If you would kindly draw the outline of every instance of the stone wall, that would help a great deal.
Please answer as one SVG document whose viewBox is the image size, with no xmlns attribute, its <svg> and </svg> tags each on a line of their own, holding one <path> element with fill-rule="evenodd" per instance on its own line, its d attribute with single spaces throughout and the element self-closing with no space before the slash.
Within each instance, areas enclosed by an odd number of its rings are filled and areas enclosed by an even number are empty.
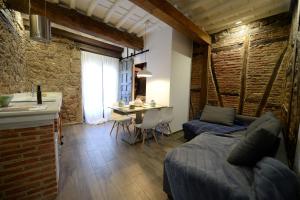
<svg viewBox="0 0 300 200">
<path fill-rule="evenodd" d="M 208 101 L 210 104 L 233 107 L 241 114 L 252 116 L 257 116 L 266 111 L 272 111 L 278 116 L 280 116 L 280 112 L 282 100 L 281 95 L 282 88 L 285 78 L 286 65 L 280 65 L 278 69 L 276 67 L 281 61 L 281 56 L 286 48 L 290 29 L 290 21 L 287 14 L 282 14 L 274 16 L 223 31 L 213 35 L 212 54 L 212 63 L 209 72 Z M 267 100 L 265 104 L 263 99 Z"/>
<path fill-rule="evenodd" d="M 12 12 L 7 14 L 12 14 L 13 26 L 7 21 L 4 18 L 0 17 L 0 94 L 8 94 L 16 92 L 20 92 L 25 91 L 26 85 L 26 72 L 25 49 L 24 30 L 20 20 L 18 21 L 20 14 Z"/>
<path fill-rule="evenodd" d="M 82 122 L 81 89 L 81 74 L 80 51 L 76 44 L 72 41 L 63 38 L 53 37 L 52 41 L 48 44 L 39 43 L 29 39 L 28 33 L 24 28 L 20 14 L 17 12 L 12 12 L 13 27 L 5 18 L 0 18 L 0 94 L 9 94 L 11 93 L 31 91 L 31 87 L 32 83 L 36 85 L 41 83 L 43 91 L 63 92 L 63 98 L 62 115 L 64 123 L 78 123 Z"/>
<path fill-rule="evenodd" d="M 28 81 L 34 85 L 41 84 L 43 91 L 63 92 L 63 100 L 62 115 L 64 123 L 71 123 L 82 122 L 81 90 L 81 69 L 80 50 L 77 48 L 75 43 L 66 39 L 54 37 L 50 43 L 48 44 L 39 43 L 29 39 L 26 46 L 26 55 L 27 71 Z"/>
</svg>

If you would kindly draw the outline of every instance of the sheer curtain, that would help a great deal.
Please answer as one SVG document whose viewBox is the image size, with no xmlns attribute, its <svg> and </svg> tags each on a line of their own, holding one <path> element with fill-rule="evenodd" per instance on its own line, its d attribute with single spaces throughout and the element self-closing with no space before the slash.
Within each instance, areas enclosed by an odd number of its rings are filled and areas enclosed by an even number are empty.
<svg viewBox="0 0 300 200">
<path fill-rule="evenodd" d="M 82 75 L 82 81 L 83 109 L 86 123 L 91 124 L 98 124 L 107 121 L 110 117 L 111 110 L 107 107 L 117 101 L 118 95 L 119 68 L 119 61 L 118 59 L 100 55 L 82 51 L 81 53 Z"/>
</svg>

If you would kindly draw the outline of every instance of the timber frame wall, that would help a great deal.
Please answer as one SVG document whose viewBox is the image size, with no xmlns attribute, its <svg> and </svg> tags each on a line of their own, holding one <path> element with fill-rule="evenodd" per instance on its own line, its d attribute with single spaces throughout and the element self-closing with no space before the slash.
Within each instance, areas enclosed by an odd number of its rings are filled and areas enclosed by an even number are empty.
<svg viewBox="0 0 300 200">
<path fill-rule="evenodd" d="M 300 119 L 300 32 L 299 27 L 300 7 L 300 2 L 296 0 L 292 1 L 291 10 L 292 16 L 290 34 L 289 40 L 287 48 L 285 55 L 287 61 L 284 63 L 287 67 L 286 66 L 285 81 L 283 87 L 282 95 L 283 101 L 281 109 L 282 119 L 285 125 L 285 139 L 288 152 L 289 163 L 292 168 L 294 164 L 295 153 L 297 145 L 298 132 Z"/>
<path fill-rule="evenodd" d="M 211 63 L 206 60 L 209 50 L 206 46 L 194 44 L 194 50 L 192 64 L 190 119 L 195 118 L 203 108 L 206 103 L 216 105 L 236 108 L 237 113 L 245 115 L 258 117 L 265 112 L 272 111 L 275 115 L 281 119 L 284 125 L 284 134 L 290 167 L 293 167 L 295 154 L 300 117 L 300 53 L 299 8 L 298 1 L 292 1 L 290 12 L 273 16 L 247 24 L 228 29 L 212 35 L 211 56 L 209 56 Z"/>
</svg>

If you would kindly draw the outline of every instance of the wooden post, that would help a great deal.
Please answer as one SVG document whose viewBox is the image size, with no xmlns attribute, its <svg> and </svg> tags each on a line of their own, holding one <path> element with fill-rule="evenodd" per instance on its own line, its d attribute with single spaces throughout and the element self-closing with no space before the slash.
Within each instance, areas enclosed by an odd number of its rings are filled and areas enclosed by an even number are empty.
<svg viewBox="0 0 300 200">
<path fill-rule="evenodd" d="M 245 99 L 246 83 L 247 70 L 248 60 L 249 47 L 250 41 L 250 36 L 251 35 L 247 34 L 244 41 L 244 48 L 243 59 L 243 63 L 241 77 L 241 83 L 240 94 L 240 98 L 238 110 L 238 113 L 241 114 L 243 113 L 244 103 Z"/>
<path fill-rule="evenodd" d="M 207 103 L 208 91 L 208 68 L 210 67 L 211 63 L 211 47 L 210 45 L 206 45 L 206 46 L 204 49 L 204 59 L 203 63 L 204 63 L 203 67 L 201 71 L 201 76 L 200 82 L 201 80 L 200 97 L 200 108 L 202 111 L 204 107 Z"/>
</svg>

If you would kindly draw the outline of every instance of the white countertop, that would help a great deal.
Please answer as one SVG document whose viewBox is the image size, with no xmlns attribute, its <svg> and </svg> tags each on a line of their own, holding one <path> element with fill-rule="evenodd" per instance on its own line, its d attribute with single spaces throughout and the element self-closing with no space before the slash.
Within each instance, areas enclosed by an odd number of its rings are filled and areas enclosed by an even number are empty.
<svg viewBox="0 0 300 200">
<path fill-rule="evenodd" d="M 61 108 L 62 102 L 62 93 L 56 92 L 44 92 L 42 97 L 43 103 L 41 106 L 36 103 L 36 94 L 32 97 L 31 93 L 21 93 L 15 94 L 9 106 L 10 107 L 0 108 L 0 130 L 7 129 L 15 128 L 34 127 L 44 125 L 48 125 L 54 122 L 52 121 L 57 118 Z"/>
</svg>

